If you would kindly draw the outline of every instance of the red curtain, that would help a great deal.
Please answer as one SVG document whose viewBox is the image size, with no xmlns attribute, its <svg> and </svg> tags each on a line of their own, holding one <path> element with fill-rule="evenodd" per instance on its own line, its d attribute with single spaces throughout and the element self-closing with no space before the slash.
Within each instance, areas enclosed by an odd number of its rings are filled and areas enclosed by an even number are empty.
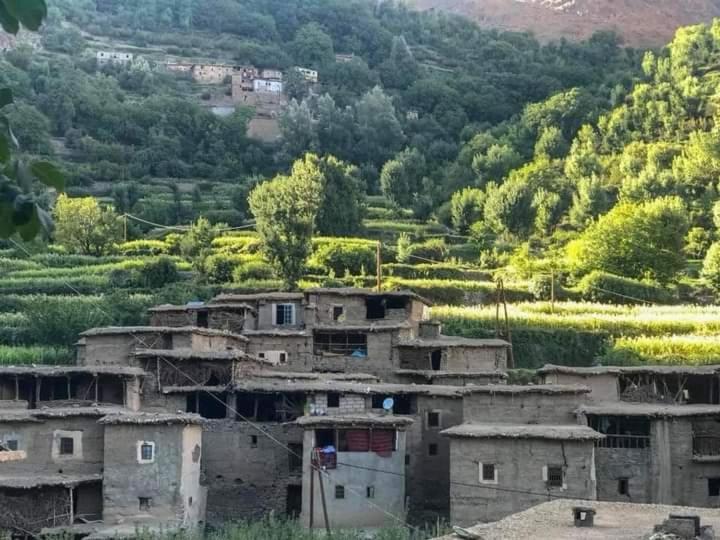
<svg viewBox="0 0 720 540">
<path fill-rule="evenodd" d="M 352 452 L 368 452 L 370 449 L 370 439 L 369 430 L 346 430 L 347 451 Z"/>
<path fill-rule="evenodd" d="M 390 457 L 394 449 L 394 444 L 395 430 L 373 430 L 372 436 L 371 451 L 376 453 L 382 457 Z"/>
</svg>

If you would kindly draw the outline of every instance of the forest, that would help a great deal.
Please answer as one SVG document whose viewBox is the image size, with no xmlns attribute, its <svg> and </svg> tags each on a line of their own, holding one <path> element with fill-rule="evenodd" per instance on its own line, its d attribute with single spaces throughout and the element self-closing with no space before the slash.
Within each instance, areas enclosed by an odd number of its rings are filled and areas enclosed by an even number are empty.
<svg viewBox="0 0 720 540">
<path fill-rule="evenodd" d="M 25 35 L 0 57 L 0 87 L 11 89 L 15 101 L 1 109 L 25 158 L 54 164 L 64 174 L 66 193 L 59 196 L 39 184 L 33 188 L 38 202 L 54 220 L 52 232 L 33 241 L 0 240 L 0 344 L 0 362 L 12 363 L 41 355 L 51 361 L 65 360 L 76 333 L 91 325 L 142 323 L 149 304 L 207 298 L 219 290 L 260 290 L 326 285 L 375 286 L 379 243 L 384 287 L 413 289 L 439 304 L 433 311 L 451 333 L 483 337 L 498 332 L 494 312 L 499 280 L 509 303 L 520 367 L 537 367 L 545 360 L 571 363 L 712 362 L 720 359 L 711 338 L 720 333 L 710 322 L 720 285 L 719 201 L 720 143 L 716 117 L 720 22 L 683 28 L 663 50 L 643 51 L 625 47 L 613 33 L 602 32 L 583 42 L 538 43 L 532 35 L 481 29 L 469 20 L 437 12 L 415 12 L 394 1 L 322 0 L 54 0 L 39 34 Z M 215 115 L 207 96 L 230 91 L 227 82 L 214 89 L 162 68 L 168 58 L 283 69 L 289 103 L 279 119 L 280 139 L 271 144 L 247 136 L 253 109 L 240 107 L 228 116 Z M 98 65 L 95 51 L 113 49 L 133 52 L 132 63 Z M 294 65 L 318 70 L 320 83 L 310 84 L 295 75 Z M 539 342 L 549 329 L 554 339 Z"/>
</svg>

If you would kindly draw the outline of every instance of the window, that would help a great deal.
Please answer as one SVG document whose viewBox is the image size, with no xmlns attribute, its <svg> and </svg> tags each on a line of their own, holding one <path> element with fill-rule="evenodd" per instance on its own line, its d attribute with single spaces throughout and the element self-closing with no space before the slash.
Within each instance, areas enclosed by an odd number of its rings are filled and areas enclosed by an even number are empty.
<svg viewBox="0 0 720 540">
<path fill-rule="evenodd" d="M 437 456 L 438 454 L 438 445 L 435 443 L 430 443 L 428 446 L 428 455 L 431 456 Z"/>
<path fill-rule="evenodd" d="M 151 509 L 152 505 L 152 498 L 148 497 L 139 497 L 139 510 L 142 511 L 148 511 Z"/>
<path fill-rule="evenodd" d="M 411 459 L 409 454 L 405 454 L 405 466 L 409 466 L 410 464 Z"/>
<path fill-rule="evenodd" d="M 332 316 L 334 321 L 338 321 L 343 317 L 344 311 L 344 307 L 341 305 L 335 305 L 334 307 L 333 305 Z"/>
<path fill-rule="evenodd" d="M 138 463 L 153 463 L 155 459 L 155 443 L 146 441 L 138 441 Z"/>
<path fill-rule="evenodd" d="M 203 328 L 207 328 L 209 324 L 208 310 L 201 310 L 197 312 L 197 326 Z"/>
<path fill-rule="evenodd" d="M 275 304 L 275 324 L 279 326 L 288 325 L 295 325 L 295 304 Z"/>
<path fill-rule="evenodd" d="M 366 497 L 370 499 L 371 499 L 375 498 L 375 487 L 373 486 L 367 486 L 366 491 Z"/>
<path fill-rule="evenodd" d="M 335 430 L 329 429 L 316 429 L 315 432 L 315 447 L 322 448 L 328 446 L 336 446 L 336 434 Z"/>
<path fill-rule="evenodd" d="M 0 449 L 4 448 L 3 447 L 9 451 L 17 451 L 19 446 L 18 445 L 18 441 L 16 440 L 7 440 L 3 443 L 0 443 Z"/>
<path fill-rule="evenodd" d="M 480 471 L 480 483 L 497 483 L 496 473 L 496 469 L 495 464 L 479 463 Z"/>
<path fill-rule="evenodd" d="M 258 443 L 258 437 L 255 435 L 253 435 L 249 438 L 251 439 L 250 444 L 252 448 L 256 448 Z"/>
<path fill-rule="evenodd" d="M 336 393 L 328 393 L 327 396 L 327 407 L 330 408 L 338 408 L 340 405 L 340 394 Z"/>
<path fill-rule="evenodd" d="M 59 451 L 60 455 L 74 455 L 74 439 L 70 437 L 62 437 L 60 440 L 60 444 Z"/>
<path fill-rule="evenodd" d="M 562 466 L 548 466 L 546 469 L 546 482 L 548 487 L 557 487 L 562 488 L 564 483 L 563 474 L 563 470 Z"/>
<path fill-rule="evenodd" d="M 440 427 L 440 413 L 436 411 L 431 411 L 427 413 L 427 426 L 430 428 L 435 428 Z"/>
<path fill-rule="evenodd" d="M 628 483 L 628 478 L 619 478 L 618 481 L 618 494 L 623 495 L 627 495 L 629 494 Z"/>
<path fill-rule="evenodd" d="M 335 498 L 338 499 L 344 499 L 345 497 L 345 487 L 341 485 L 336 485 L 335 488 Z"/>
<path fill-rule="evenodd" d="M 435 350 L 430 353 L 431 367 L 432 371 L 440 371 L 442 364 L 442 350 Z"/>
<path fill-rule="evenodd" d="M 720 496 L 720 478 L 708 478 L 708 496 L 715 497 Z"/>
<path fill-rule="evenodd" d="M 287 355 L 285 352 L 281 352 L 279 355 L 279 363 L 283 364 L 287 363 Z"/>
</svg>

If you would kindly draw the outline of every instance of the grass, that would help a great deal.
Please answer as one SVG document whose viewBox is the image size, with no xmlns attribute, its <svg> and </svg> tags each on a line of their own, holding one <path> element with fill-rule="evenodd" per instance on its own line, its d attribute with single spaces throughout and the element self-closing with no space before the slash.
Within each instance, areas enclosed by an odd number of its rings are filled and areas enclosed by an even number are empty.
<svg viewBox="0 0 720 540">
<path fill-rule="evenodd" d="M 0 345 L 0 365 L 16 365 L 39 364 L 69 364 L 73 363 L 73 355 L 70 349 L 40 346 L 24 346 L 20 347 Z"/>
<path fill-rule="evenodd" d="M 659 337 L 651 336 L 625 337 L 617 338 L 612 347 L 603 359 L 603 363 L 628 363 L 649 362 L 663 364 L 701 365 L 706 364 L 720 364 L 720 335 L 676 335 Z"/>
</svg>

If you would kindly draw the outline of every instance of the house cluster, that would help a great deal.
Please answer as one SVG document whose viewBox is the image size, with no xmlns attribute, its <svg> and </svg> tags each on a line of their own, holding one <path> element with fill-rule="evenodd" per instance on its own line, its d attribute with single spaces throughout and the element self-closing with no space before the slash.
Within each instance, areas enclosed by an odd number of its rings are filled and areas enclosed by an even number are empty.
<svg viewBox="0 0 720 540">
<path fill-rule="evenodd" d="M 445 517 L 460 525 L 495 520 L 554 498 L 566 498 L 716 506 L 720 500 L 720 443 L 719 368 L 573 368 L 546 366 L 541 372 L 543 384 L 520 386 L 505 384 L 509 344 L 501 340 L 462 339 L 443 335 L 439 324 L 428 319 L 429 302 L 410 292 L 379 292 L 351 289 L 313 289 L 300 293 L 223 294 L 207 302 L 153 307 L 150 326 L 97 328 L 83 332 L 78 343 L 76 365 L 65 367 L 0 367 L 0 527 L 22 534 L 65 532 L 92 538 L 138 527 L 184 528 L 275 513 L 298 517 L 308 528 L 374 527 L 393 524 L 396 517 L 422 523 Z"/>
<path fill-rule="evenodd" d="M 133 63 L 134 56 L 132 53 L 110 50 L 102 50 L 96 52 L 96 60 L 98 65 L 100 66 L 108 64 L 123 65 L 127 65 Z"/>
</svg>

